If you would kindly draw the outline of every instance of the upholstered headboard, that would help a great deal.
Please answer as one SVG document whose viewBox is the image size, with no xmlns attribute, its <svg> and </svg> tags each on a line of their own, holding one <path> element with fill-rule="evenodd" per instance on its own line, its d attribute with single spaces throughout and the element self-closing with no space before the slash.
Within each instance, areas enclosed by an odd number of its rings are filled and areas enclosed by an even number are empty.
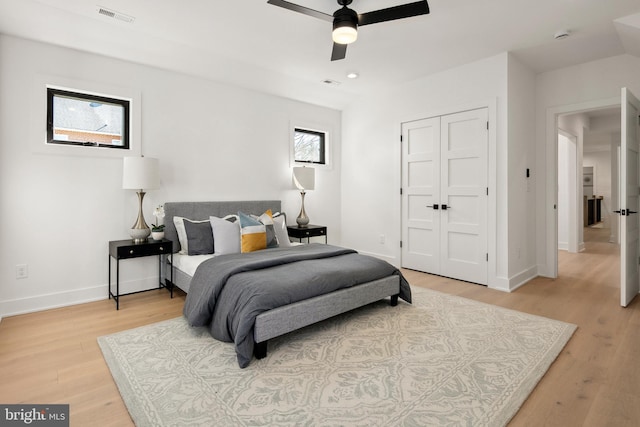
<svg viewBox="0 0 640 427">
<path fill-rule="evenodd" d="M 173 220 L 174 216 L 184 217 L 193 220 L 208 220 L 210 216 L 223 217 L 230 214 L 235 214 L 239 211 L 249 214 L 260 215 L 270 208 L 273 213 L 281 211 L 281 202 L 274 200 L 259 200 L 255 201 L 229 201 L 207 202 L 168 202 L 164 204 L 165 216 L 164 220 L 165 228 L 165 238 L 172 240 L 174 253 L 180 251 L 180 245 Z"/>
</svg>

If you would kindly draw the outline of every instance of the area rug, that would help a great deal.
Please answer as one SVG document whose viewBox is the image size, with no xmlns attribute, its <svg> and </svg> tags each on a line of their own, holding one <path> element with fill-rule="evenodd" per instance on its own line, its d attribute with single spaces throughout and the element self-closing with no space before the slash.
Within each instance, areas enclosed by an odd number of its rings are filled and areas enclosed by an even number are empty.
<svg viewBox="0 0 640 427">
<path fill-rule="evenodd" d="M 433 291 L 413 287 L 414 305 L 402 303 L 395 307 L 379 302 L 270 341 L 266 359 L 254 360 L 245 370 L 238 367 L 233 345 L 215 341 L 204 328 L 191 328 L 182 317 L 98 338 L 99 344 L 124 401 L 136 426 L 440 426 L 445 425 L 500 426 L 508 423 L 573 334 L 576 326 Z"/>
</svg>

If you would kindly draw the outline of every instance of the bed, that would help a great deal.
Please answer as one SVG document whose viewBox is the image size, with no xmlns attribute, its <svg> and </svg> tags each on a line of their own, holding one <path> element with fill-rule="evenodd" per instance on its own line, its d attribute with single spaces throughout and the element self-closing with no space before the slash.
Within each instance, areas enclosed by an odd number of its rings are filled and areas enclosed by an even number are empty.
<svg viewBox="0 0 640 427">
<path fill-rule="evenodd" d="M 211 216 L 220 219 L 241 212 L 262 218 L 266 212 L 276 213 L 281 211 L 280 201 L 265 201 L 171 202 L 165 204 L 165 237 L 174 243 L 173 265 L 166 259 L 164 278 L 168 286 L 176 286 L 187 292 L 184 314 L 191 326 L 207 326 L 214 338 L 224 341 L 234 342 L 239 366 L 245 368 L 254 356 L 259 359 L 266 356 L 268 340 L 276 337 L 382 299 L 389 298 L 390 304 L 396 306 L 399 297 L 411 303 L 411 291 L 409 285 L 396 268 L 376 258 L 361 255 L 352 250 L 319 243 L 278 247 L 246 253 L 200 254 L 184 255 L 173 218 L 188 218 L 203 228 Z M 213 244 L 219 243 L 221 251 L 224 244 L 214 231 Z M 193 249 L 192 240 L 188 240 L 189 250 Z"/>
</svg>

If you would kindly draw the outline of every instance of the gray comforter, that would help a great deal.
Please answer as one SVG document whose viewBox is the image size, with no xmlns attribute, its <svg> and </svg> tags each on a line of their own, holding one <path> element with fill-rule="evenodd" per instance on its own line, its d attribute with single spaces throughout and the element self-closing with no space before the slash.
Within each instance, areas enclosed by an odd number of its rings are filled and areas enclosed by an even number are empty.
<svg viewBox="0 0 640 427">
<path fill-rule="evenodd" d="M 398 270 L 387 262 L 369 256 L 361 255 L 352 250 L 324 244 L 311 244 L 285 248 L 279 248 L 243 254 L 223 255 L 207 260 L 198 267 L 192 279 L 183 312 L 191 326 L 208 326 L 213 337 L 222 341 L 235 343 L 238 362 L 241 368 L 246 367 L 252 359 L 254 346 L 253 329 L 256 317 L 262 312 L 285 305 L 392 275 L 399 275 L 401 285 L 400 297 L 410 303 L 411 293 L 409 285 Z"/>
</svg>

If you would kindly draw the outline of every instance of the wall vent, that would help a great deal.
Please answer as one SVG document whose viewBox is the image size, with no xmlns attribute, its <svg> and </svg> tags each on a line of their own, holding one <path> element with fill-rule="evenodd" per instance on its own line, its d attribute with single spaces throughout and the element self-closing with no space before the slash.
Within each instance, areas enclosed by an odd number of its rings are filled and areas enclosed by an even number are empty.
<svg viewBox="0 0 640 427">
<path fill-rule="evenodd" d="M 131 23 L 136 19 L 132 16 L 131 16 L 112 10 L 106 8 L 101 6 L 97 6 L 97 10 L 99 14 L 128 23 Z"/>
</svg>

